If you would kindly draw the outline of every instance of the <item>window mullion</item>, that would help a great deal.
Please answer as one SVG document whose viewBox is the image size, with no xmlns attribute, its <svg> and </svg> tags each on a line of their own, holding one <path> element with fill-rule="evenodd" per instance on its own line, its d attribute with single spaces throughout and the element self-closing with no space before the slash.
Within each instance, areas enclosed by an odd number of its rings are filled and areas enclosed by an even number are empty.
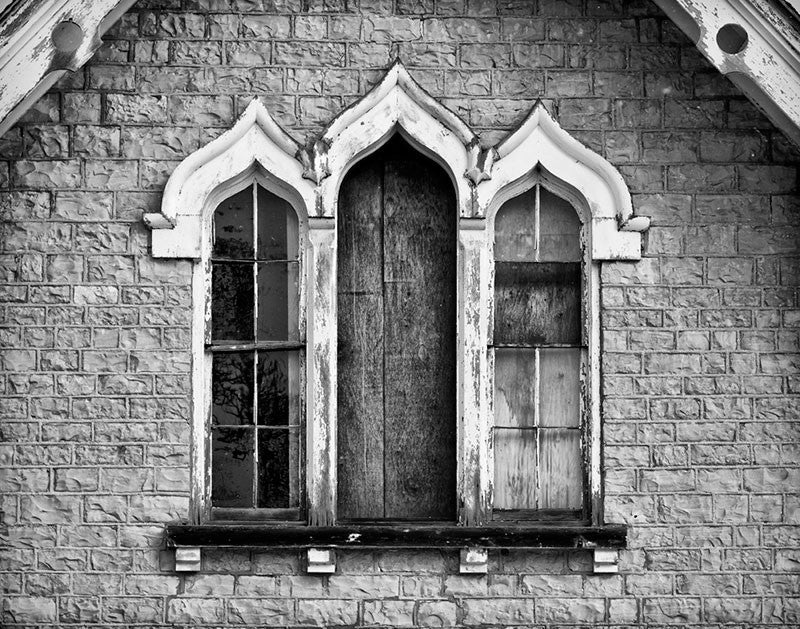
<svg viewBox="0 0 800 629">
<path fill-rule="evenodd" d="M 259 452 L 258 441 L 259 437 L 258 408 L 258 389 L 259 355 L 258 350 L 254 350 L 254 363 L 252 388 L 253 396 L 253 462 L 252 501 L 253 507 L 258 507 L 259 459 Z M 252 188 L 253 226 L 253 300 L 254 304 L 253 311 L 252 339 L 257 340 L 258 310 L 259 305 L 258 296 L 259 291 L 258 282 L 257 248 L 258 234 L 258 223 L 257 184 L 253 181 Z"/>
</svg>

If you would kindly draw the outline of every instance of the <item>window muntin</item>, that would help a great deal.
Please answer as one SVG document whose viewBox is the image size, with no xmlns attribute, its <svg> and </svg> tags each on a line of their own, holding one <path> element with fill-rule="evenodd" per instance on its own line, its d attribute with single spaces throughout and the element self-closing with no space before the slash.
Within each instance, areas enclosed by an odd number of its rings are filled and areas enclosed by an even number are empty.
<svg viewBox="0 0 800 629">
<path fill-rule="evenodd" d="M 296 519 L 300 516 L 303 463 L 301 438 L 304 424 L 301 405 L 303 350 L 299 321 L 299 291 L 300 256 L 298 218 L 289 203 L 255 183 L 220 203 L 214 213 L 210 265 L 210 319 L 206 333 L 206 353 L 211 357 L 209 418 L 210 436 L 211 516 L 217 519 L 284 518 Z"/>
<path fill-rule="evenodd" d="M 493 445 L 494 449 L 494 482 L 493 515 L 494 519 L 585 520 L 589 514 L 585 493 L 587 471 L 584 452 L 586 416 L 583 392 L 588 359 L 584 268 L 580 218 L 572 206 L 537 183 L 532 189 L 506 202 L 497 213 L 494 232 L 495 300 L 493 339 L 495 364 Z"/>
</svg>

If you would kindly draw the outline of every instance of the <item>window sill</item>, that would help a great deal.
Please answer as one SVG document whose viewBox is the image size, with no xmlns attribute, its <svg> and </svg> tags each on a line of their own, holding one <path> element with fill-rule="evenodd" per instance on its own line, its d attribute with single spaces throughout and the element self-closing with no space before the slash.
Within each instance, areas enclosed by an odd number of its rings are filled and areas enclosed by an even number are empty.
<svg viewBox="0 0 800 629">
<path fill-rule="evenodd" d="M 510 524 L 506 526 L 464 527 L 453 524 L 415 525 L 401 524 L 371 525 L 357 524 L 328 527 L 313 527 L 304 525 L 238 524 L 168 525 L 166 533 L 166 545 L 171 548 L 186 546 L 198 547 L 305 548 L 318 547 L 341 548 L 461 548 L 471 546 L 495 548 L 547 549 L 582 548 L 625 548 L 627 539 L 627 527 L 623 525 L 590 526 L 537 524 Z"/>
</svg>

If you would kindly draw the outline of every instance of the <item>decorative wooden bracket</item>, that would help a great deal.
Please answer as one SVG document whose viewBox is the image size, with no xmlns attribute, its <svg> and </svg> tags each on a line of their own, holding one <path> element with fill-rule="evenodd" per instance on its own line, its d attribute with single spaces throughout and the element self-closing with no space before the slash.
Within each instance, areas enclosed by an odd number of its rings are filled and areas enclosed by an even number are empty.
<svg viewBox="0 0 800 629">
<path fill-rule="evenodd" d="M 195 572 L 200 571 L 201 567 L 202 553 L 200 547 L 188 547 L 177 547 L 175 550 L 175 571 L 180 572 Z"/>
<path fill-rule="evenodd" d="M 618 573 L 619 569 L 618 563 L 619 561 L 619 553 L 617 549 L 605 548 L 594 548 L 594 574 L 613 574 Z"/>
<path fill-rule="evenodd" d="M 336 564 L 335 555 L 335 551 L 331 549 L 308 548 L 307 553 L 307 572 L 311 574 L 331 574 L 335 572 Z"/>
<path fill-rule="evenodd" d="M 481 547 L 468 547 L 460 550 L 460 561 L 459 572 L 462 574 L 486 574 L 488 571 L 488 549 Z"/>
</svg>

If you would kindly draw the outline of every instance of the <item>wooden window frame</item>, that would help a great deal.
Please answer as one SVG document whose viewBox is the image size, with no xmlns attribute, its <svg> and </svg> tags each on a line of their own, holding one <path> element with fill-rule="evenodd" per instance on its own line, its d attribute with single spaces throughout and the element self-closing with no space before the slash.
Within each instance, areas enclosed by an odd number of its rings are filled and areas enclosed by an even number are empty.
<svg viewBox="0 0 800 629">
<path fill-rule="evenodd" d="M 301 276 L 301 306 L 306 322 L 306 466 L 306 531 L 337 527 L 336 502 L 336 221 L 338 188 L 352 165 L 384 144 L 393 133 L 400 132 L 413 147 L 443 166 L 453 183 L 457 202 L 457 502 L 459 509 L 455 530 L 496 529 L 491 521 L 492 465 L 491 441 L 492 407 L 492 372 L 489 339 L 492 305 L 492 217 L 504 201 L 527 189 L 545 175 L 557 192 L 585 208 L 587 251 L 591 273 L 592 385 L 590 430 L 591 454 L 591 527 L 580 525 L 577 532 L 603 529 L 600 463 L 599 332 L 597 300 L 600 260 L 635 260 L 641 258 L 641 233 L 649 226 L 649 218 L 634 216 L 629 193 L 620 174 L 609 163 L 563 131 L 539 102 L 517 130 L 496 147 L 485 149 L 467 125 L 423 90 L 397 62 L 372 91 L 337 117 L 311 148 L 304 148 L 278 126 L 258 100 L 253 101 L 233 128 L 184 160 L 173 173 L 165 188 L 161 212 L 144 215 L 145 222 L 153 231 L 153 256 L 161 258 L 189 258 L 194 260 L 193 380 L 195 395 L 192 450 L 191 525 L 208 525 L 209 498 L 205 463 L 203 334 L 206 296 L 203 243 L 208 217 L 220 200 L 249 177 L 286 200 L 297 210 L 303 236 L 305 269 Z"/>
<path fill-rule="evenodd" d="M 195 333 L 203 332 L 202 351 L 194 347 L 193 377 L 204 384 L 195 391 L 195 423 L 193 451 L 204 451 L 204 461 L 194 463 L 204 467 L 203 498 L 198 500 L 203 506 L 202 520 L 215 522 L 268 521 L 297 521 L 305 517 L 304 507 L 305 473 L 305 443 L 301 436 L 305 434 L 305 394 L 304 390 L 306 367 L 305 336 L 306 322 L 303 304 L 305 286 L 301 281 L 296 313 L 297 340 L 275 341 L 257 341 L 244 343 L 214 342 L 212 338 L 212 285 L 214 217 L 216 210 L 221 203 L 244 190 L 251 189 L 254 222 L 253 237 L 255 243 L 258 237 L 257 224 L 259 211 L 257 187 L 260 187 L 280 197 L 279 188 L 260 172 L 256 170 L 243 176 L 235 178 L 216 189 L 206 202 L 208 206 L 203 214 L 201 267 L 202 273 L 203 304 L 195 300 L 195 316 L 193 322 L 193 342 Z M 268 508 L 218 507 L 212 504 L 212 468 L 209 454 L 212 450 L 212 367 L 214 353 L 241 351 L 298 351 L 298 390 L 299 422 L 295 429 L 299 432 L 297 461 L 298 489 L 298 507 Z M 298 277 L 302 277 L 305 267 L 304 257 L 307 222 L 291 203 L 286 203 L 297 216 Z M 204 304 L 203 325 L 198 321 L 197 310 Z M 254 288 L 258 291 L 258 281 L 254 280 Z M 258 451 L 257 447 L 253 458 L 257 459 Z M 257 316 L 258 302 L 253 315 Z"/>
</svg>

